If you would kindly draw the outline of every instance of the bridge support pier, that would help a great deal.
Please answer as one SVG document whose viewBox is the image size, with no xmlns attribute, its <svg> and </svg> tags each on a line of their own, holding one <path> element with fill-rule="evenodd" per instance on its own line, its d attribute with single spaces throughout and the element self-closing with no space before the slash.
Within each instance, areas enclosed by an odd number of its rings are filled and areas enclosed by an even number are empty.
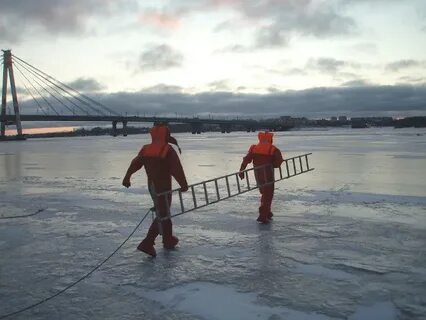
<svg viewBox="0 0 426 320">
<path fill-rule="evenodd" d="M 194 134 L 201 134 L 203 126 L 201 122 L 194 122 L 196 123 L 191 123 L 191 133 Z"/>
<path fill-rule="evenodd" d="M 13 69 L 12 58 L 11 50 L 3 50 L 3 75 L 2 92 L 1 115 L 1 121 L 0 136 L 5 138 L 5 131 L 7 122 L 6 117 L 7 90 L 7 77 L 9 73 L 9 78 L 11 89 L 15 119 L 14 123 L 15 123 L 17 131 L 17 139 L 24 139 L 22 132 L 22 128 L 19 108 L 16 89 Z"/>
<path fill-rule="evenodd" d="M 117 135 L 117 121 L 112 121 L 112 134 L 115 138 Z"/>
<path fill-rule="evenodd" d="M 127 130 L 127 121 L 123 121 L 122 125 L 123 123 L 123 136 L 127 136 L 128 135 Z"/>
</svg>

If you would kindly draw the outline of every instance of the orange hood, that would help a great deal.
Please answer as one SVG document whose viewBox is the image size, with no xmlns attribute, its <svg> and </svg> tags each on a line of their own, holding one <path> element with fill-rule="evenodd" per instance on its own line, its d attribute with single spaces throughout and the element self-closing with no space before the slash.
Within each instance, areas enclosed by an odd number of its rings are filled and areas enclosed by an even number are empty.
<svg viewBox="0 0 426 320">
<path fill-rule="evenodd" d="M 154 127 L 150 129 L 150 132 L 152 140 L 152 144 L 162 144 L 160 145 L 166 144 L 168 143 L 170 136 L 170 131 L 168 127 L 166 126 L 154 126 Z"/>
<path fill-rule="evenodd" d="M 259 132 L 258 135 L 259 143 L 262 144 L 272 144 L 273 142 L 273 133 L 267 131 L 265 132 Z"/>
</svg>

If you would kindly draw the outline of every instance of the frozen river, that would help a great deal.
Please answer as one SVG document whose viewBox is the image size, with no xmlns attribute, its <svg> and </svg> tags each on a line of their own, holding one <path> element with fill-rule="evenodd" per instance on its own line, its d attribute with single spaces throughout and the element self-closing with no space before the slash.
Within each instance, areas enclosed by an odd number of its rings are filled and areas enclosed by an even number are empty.
<svg viewBox="0 0 426 320">
<path fill-rule="evenodd" d="M 174 219 L 175 232 L 181 241 L 177 250 L 167 253 L 157 244 L 157 259 L 152 259 L 136 250 L 149 225 L 147 220 L 121 251 L 92 276 L 53 300 L 19 315 L 14 319 L 272 319 L 344 319 L 355 320 L 384 319 L 426 319 L 426 129 L 335 129 L 321 131 L 297 131 L 276 133 L 275 144 L 289 157 L 312 151 L 311 161 L 314 171 L 278 183 L 273 204 L 274 221 L 268 226 L 256 224 L 259 194 L 253 191 Z M 112 252 L 127 236 L 152 204 L 145 185 L 144 172 L 134 176 L 130 190 L 121 186 L 121 181 L 129 163 L 143 144 L 148 143 L 148 135 L 124 137 L 95 137 L 40 139 L 0 144 L 0 216 L 29 214 L 40 209 L 46 210 L 33 217 L 0 221 L 0 316 L 36 302 L 58 291 L 83 275 Z M 236 171 L 248 147 L 257 140 L 256 133 L 205 133 L 201 135 L 175 134 L 183 150 L 182 161 L 190 184 Z"/>
</svg>

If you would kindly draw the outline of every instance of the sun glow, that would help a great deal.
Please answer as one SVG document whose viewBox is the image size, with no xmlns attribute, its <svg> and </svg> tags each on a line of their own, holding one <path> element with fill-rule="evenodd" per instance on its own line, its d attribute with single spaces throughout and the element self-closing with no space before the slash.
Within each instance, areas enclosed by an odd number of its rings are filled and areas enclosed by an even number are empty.
<svg viewBox="0 0 426 320">
<path fill-rule="evenodd" d="M 67 127 L 57 127 L 35 128 L 23 129 L 23 134 L 42 134 L 46 133 L 65 132 L 71 132 L 78 128 L 79 127 L 74 127 L 71 126 Z M 12 135 L 16 135 L 16 129 L 9 129 L 7 130 L 6 131 L 6 135 L 10 136 Z"/>
</svg>

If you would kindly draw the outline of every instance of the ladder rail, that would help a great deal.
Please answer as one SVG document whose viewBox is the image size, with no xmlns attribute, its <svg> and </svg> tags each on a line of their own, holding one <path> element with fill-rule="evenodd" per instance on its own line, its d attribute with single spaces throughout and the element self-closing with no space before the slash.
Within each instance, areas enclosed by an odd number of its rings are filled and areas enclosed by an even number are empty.
<svg viewBox="0 0 426 320">
<path fill-rule="evenodd" d="M 300 155 L 285 159 L 284 160 L 287 171 L 283 173 L 281 166 L 277 168 L 273 168 L 271 164 L 262 165 L 229 174 L 206 180 L 189 185 L 188 190 L 191 194 L 190 198 L 191 198 L 193 206 L 185 207 L 181 189 L 181 187 L 157 194 L 157 200 L 161 197 L 167 198 L 169 194 L 178 193 L 179 197 L 179 212 L 173 215 L 169 213 L 169 217 L 174 217 L 199 209 L 253 190 L 262 187 L 314 170 L 314 168 L 309 165 L 309 160 L 308 156 L 313 153 L 307 153 Z M 249 174 L 251 171 L 255 172 L 261 169 L 265 175 L 269 167 L 273 170 L 272 180 L 262 184 L 257 183 L 253 186 L 250 185 Z M 215 199 L 208 197 L 207 184 L 213 182 L 214 184 L 214 188 L 217 198 Z M 195 187 L 202 186 L 205 201 L 198 201 Z M 235 176 L 237 189 L 235 193 L 231 193 L 231 187 L 229 178 Z M 242 173 L 246 180 L 247 187 L 245 188 L 240 184 L 239 177 L 239 173 Z M 225 185 L 224 194 L 221 195 L 218 182 L 224 179 Z M 289 161 L 294 169 L 293 173 L 290 173 L 289 166 Z M 275 170 L 279 169 L 279 177 L 275 179 Z M 295 168 L 299 166 L 299 171 Z"/>
</svg>

